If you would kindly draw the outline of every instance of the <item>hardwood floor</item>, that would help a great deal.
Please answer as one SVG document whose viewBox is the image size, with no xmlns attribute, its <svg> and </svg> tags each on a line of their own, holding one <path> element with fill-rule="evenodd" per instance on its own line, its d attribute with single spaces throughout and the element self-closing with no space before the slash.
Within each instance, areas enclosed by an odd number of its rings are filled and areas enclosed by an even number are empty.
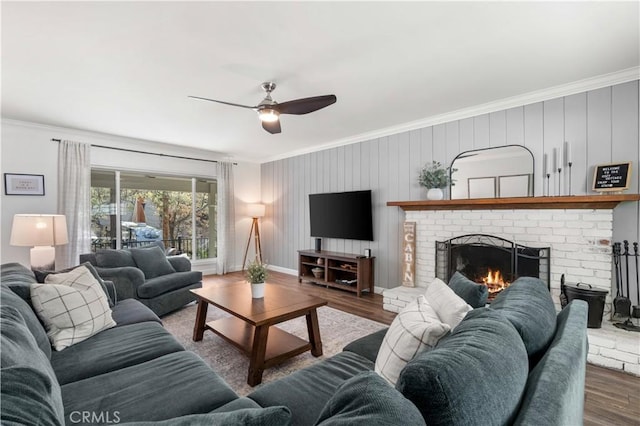
<svg viewBox="0 0 640 426">
<path fill-rule="evenodd" d="M 640 426 L 640 378 L 617 371 L 587 364 L 585 390 L 584 425 L 589 426 Z M 366 294 L 359 298 L 353 293 L 306 283 L 299 284 L 295 276 L 270 271 L 268 282 L 284 286 L 294 291 L 298 291 L 324 298 L 330 307 L 383 323 L 390 324 L 393 320 L 396 314 L 382 310 L 382 296 L 377 294 L 370 295 Z M 221 276 L 204 276 L 203 285 L 214 285 L 222 283 L 231 283 L 245 280 L 242 273 L 236 272 Z"/>
</svg>

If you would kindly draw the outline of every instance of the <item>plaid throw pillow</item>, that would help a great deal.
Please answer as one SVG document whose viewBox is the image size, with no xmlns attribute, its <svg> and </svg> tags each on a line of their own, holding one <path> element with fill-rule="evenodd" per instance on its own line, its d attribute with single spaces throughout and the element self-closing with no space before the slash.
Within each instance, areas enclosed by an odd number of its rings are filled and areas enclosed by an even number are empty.
<svg viewBox="0 0 640 426">
<path fill-rule="evenodd" d="M 376 359 L 375 371 L 390 383 L 395 385 L 402 370 L 408 362 L 418 354 L 432 349 L 442 337 L 449 332 L 450 326 L 441 322 L 437 314 L 423 295 L 416 300 L 408 304 L 395 318 L 385 336 Z"/>
<path fill-rule="evenodd" d="M 117 325 L 112 318 L 107 297 L 99 283 L 85 266 L 80 266 L 69 272 L 49 275 L 45 278 L 45 284 L 32 284 L 30 288 L 31 298 L 36 313 L 43 322 L 52 345 L 58 351 L 84 340 L 103 330 Z"/>
<path fill-rule="evenodd" d="M 452 330 L 456 327 L 473 308 L 460 297 L 446 284 L 442 280 L 435 278 L 429 285 L 424 295 L 428 302 L 433 308 L 442 322 L 450 326 Z"/>
</svg>

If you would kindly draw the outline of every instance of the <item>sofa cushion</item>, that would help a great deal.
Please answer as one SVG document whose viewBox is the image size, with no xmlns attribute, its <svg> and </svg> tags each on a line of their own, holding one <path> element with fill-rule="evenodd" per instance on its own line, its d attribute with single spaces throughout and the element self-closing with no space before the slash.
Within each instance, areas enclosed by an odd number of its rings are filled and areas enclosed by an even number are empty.
<svg viewBox="0 0 640 426">
<path fill-rule="evenodd" d="M 517 331 L 501 313 L 487 308 L 479 308 L 470 312 L 460 324 L 432 350 L 421 354 L 408 363 L 399 378 L 396 388 L 416 405 L 428 425 L 472 425 L 511 424 L 515 418 L 526 383 L 528 372 L 528 362 L 525 347 Z"/>
<path fill-rule="evenodd" d="M 536 425 L 540 424 L 555 426 L 582 424 L 583 415 L 585 375 L 587 352 L 587 328 L 588 306 L 586 302 L 581 300 L 574 300 L 557 315 L 557 329 L 554 338 L 544 356 L 530 373 L 527 383 L 526 390 L 515 424 L 520 425 Z"/>
<path fill-rule="evenodd" d="M 116 325 L 112 318 L 107 296 L 99 284 L 86 267 L 80 266 L 69 272 L 49 275 L 45 278 L 46 284 L 32 284 L 31 289 L 32 302 L 37 315 L 44 322 L 48 337 L 56 350 L 61 350 L 76 343 L 80 342 L 106 329 Z"/>
<path fill-rule="evenodd" d="M 325 405 L 343 382 L 364 371 L 373 370 L 374 364 L 365 358 L 351 352 L 342 352 L 334 356 L 276 381 L 264 384 L 247 396 L 263 407 L 283 405 L 289 407 L 292 413 L 292 425 L 310 425 L 314 423 Z"/>
<path fill-rule="evenodd" d="M 129 250 L 102 249 L 98 249 L 95 254 L 96 262 L 98 267 L 108 268 L 125 267 L 125 266 L 136 267 L 136 264 Z"/>
<path fill-rule="evenodd" d="M 100 276 L 93 265 L 89 262 L 85 262 L 80 265 L 86 267 L 92 275 L 100 285 L 108 297 L 109 306 L 112 307 L 114 306 L 114 301 L 111 296 L 107 286 L 104 281 Z M 55 274 L 66 273 L 74 270 L 78 266 L 74 266 L 63 270 L 55 271 L 50 271 L 34 270 L 35 277 L 38 283 L 45 283 L 46 278 L 48 275 Z"/>
<path fill-rule="evenodd" d="M 201 272 L 197 271 L 190 271 L 186 272 L 175 272 L 168 275 L 160 276 L 146 280 L 144 284 L 140 285 L 137 292 L 139 298 L 152 298 L 171 291 L 185 287 L 200 281 L 202 276 Z"/>
<path fill-rule="evenodd" d="M 149 279 L 169 274 L 172 274 L 176 272 L 172 265 L 169 262 L 163 250 L 156 246 L 153 247 L 137 248 L 130 249 L 131 254 L 138 268 L 143 271 L 146 279 Z"/>
<path fill-rule="evenodd" d="M 51 356 L 51 345 L 44 327 L 29 304 L 22 298 L 17 295 L 3 284 L 0 288 L 0 303 L 4 306 L 10 306 L 14 308 L 20 313 L 26 324 L 29 330 L 34 337 L 39 347 L 49 359 Z"/>
<path fill-rule="evenodd" d="M 343 348 L 343 351 L 350 351 L 366 358 L 375 363 L 380 347 L 388 329 L 389 328 L 385 328 L 351 342 Z"/>
<path fill-rule="evenodd" d="M 106 373 L 148 361 L 167 354 L 184 350 L 183 346 L 168 332 L 159 324 L 155 322 L 147 322 L 108 329 L 86 340 L 60 351 L 52 353 L 51 363 L 61 385 Z"/>
<path fill-rule="evenodd" d="M 231 401 L 222 406 L 219 407 L 212 411 L 212 413 L 217 413 L 234 411 L 239 409 L 252 408 L 262 408 L 256 402 L 249 398 L 245 397 L 241 397 Z"/>
<path fill-rule="evenodd" d="M 118 302 L 112 309 L 112 317 L 118 326 L 133 324 L 150 321 L 162 324 L 162 322 L 158 316 L 150 309 L 138 300 L 134 299 L 125 299 Z"/>
<path fill-rule="evenodd" d="M 290 411 L 287 407 L 281 406 L 279 407 L 257 408 L 246 408 L 230 412 L 221 412 L 189 415 L 158 422 L 134 422 L 126 423 L 126 426 L 215 426 L 232 425 L 255 426 L 289 426 L 291 415 Z"/>
<path fill-rule="evenodd" d="M 425 295 L 426 299 L 436 312 L 442 322 L 449 325 L 453 329 L 460 323 L 465 316 L 472 308 L 461 298 L 446 284 L 442 280 L 435 278 L 428 286 Z"/>
<path fill-rule="evenodd" d="M 532 368 L 545 351 L 555 334 L 556 320 L 556 310 L 550 292 L 542 280 L 530 277 L 521 277 L 515 281 L 495 298 L 491 305 L 492 309 L 501 311 L 506 318 L 513 324 L 520 334 L 528 353 Z"/>
<path fill-rule="evenodd" d="M 118 413 L 119 422 L 140 421 L 159 421 L 190 414 L 206 413 L 237 398 L 235 393 L 204 361 L 192 352 L 179 351 L 136 365 L 71 383 L 62 386 L 62 394 L 65 410 L 65 418 L 68 424 L 72 423 L 71 414 L 78 411 Z"/>
<path fill-rule="evenodd" d="M 64 409 L 62 403 L 60 387 L 47 357 L 39 348 L 34 338 L 18 310 L 10 306 L 0 306 L 0 346 L 2 350 L 0 354 L 0 398 L 2 402 L 2 408 L 0 418 L 2 424 L 56 425 L 64 423 Z"/>
<path fill-rule="evenodd" d="M 36 282 L 34 273 L 23 265 L 19 263 L 15 262 L 10 263 L 2 264 L 0 268 L 0 280 L 2 283 L 15 282 L 19 282 L 26 283 L 30 284 Z"/>
<path fill-rule="evenodd" d="M 316 423 L 323 426 L 356 425 L 379 426 L 388 425 L 425 425 L 424 420 L 415 406 L 400 393 L 374 372 L 363 372 L 344 382 L 324 407 Z"/>
<path fill-rule="evenodd" d="M 407 363 L 418 354 L 432 349 L 443 336 L 450 331 L 451 327 L 441 322 L 439 316 L 423 296 L 419 296 L 415 301 L 411 302 L 395 317 L 384 338 L 375 362 L 375 372 L 387 380 L 390 384 L 395 385 L 401 371 Z"/>
<path fill-rule="evenodd" d="M 458 271 L 456 271 L 450 279 L 448 284 L 451 289 L 467 303 L 474 308 L 485 307 L 488 297 L 488 288 L 484 285 L 479 284 L 472 281 Z"/>
</svg>

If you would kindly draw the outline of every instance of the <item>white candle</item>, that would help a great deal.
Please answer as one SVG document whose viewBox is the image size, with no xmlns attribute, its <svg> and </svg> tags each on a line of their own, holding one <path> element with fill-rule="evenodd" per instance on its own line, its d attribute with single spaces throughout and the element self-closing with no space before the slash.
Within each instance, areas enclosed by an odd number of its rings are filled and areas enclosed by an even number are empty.
<svg viewBox="0 0 640 426">
<path fill-rule="evenodd" d="M 548 156 L 545 152 L 543 156 L 543 177 L 545 177 L 548 173 L 549 175 L 548 168 Z"/>
<path fill-rule="evenodd" d="M 558 150 L 558 162 L 557 169 L 561 169 L 563 167 L 564 163 L 564 142 Z"/>
<path fill-rule="evenodd" d="M 567 141 L 566 144 L 566 156 L 565 161 L 566 159 L 566 164 L 568 165 L 572 163 L 571 144 L 571 143 Z"/>
<path fill-rule="evenodd" d="M 553 170 L 554 172 L 557 170 L 558 166 L 558 157 L 557 148 L 553 148 Z"/>
</svg>

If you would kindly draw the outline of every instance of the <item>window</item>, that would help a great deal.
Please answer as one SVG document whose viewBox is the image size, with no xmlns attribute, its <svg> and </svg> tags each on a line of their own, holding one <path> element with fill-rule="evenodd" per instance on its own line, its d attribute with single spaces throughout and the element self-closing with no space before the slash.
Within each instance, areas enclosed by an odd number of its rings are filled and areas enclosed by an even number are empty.
<svg viewBox="0 0 640 426">
<path fill-rule="evenodd" d="M 125 172 L 92 170 L 91 194 L 92 216 L 92 249 L 137 247 L 153 244 L 161 241 L 166 249 L 173 254 L 186 254 L 193 260 L 213 258 L 217 257 L 216 220 L 217 185 L 215 180 L 183 177 L 155 176 Z"/>
</svg>

